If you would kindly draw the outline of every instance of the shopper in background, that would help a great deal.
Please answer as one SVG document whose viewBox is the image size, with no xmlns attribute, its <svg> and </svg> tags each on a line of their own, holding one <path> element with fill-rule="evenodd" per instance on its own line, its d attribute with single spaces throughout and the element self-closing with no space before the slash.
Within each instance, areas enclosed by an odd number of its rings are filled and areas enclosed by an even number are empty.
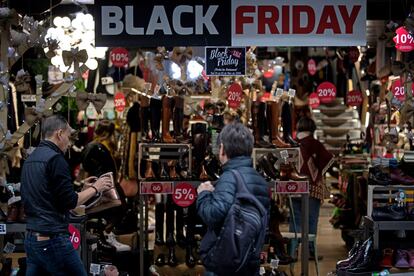
<svg viewBox="0 0 414 276">
<path fill-rule="evenodd" d="M 22 169 L 21 188 L 21 195 L 27 219 L 27 231 L 25 243 L 25 249 L 27 256 L 27 275 L 44 275 L 48 273 L 55 275 L 87 275 L 78 253 L 74 249 L 69 238 L 68 225 L 69 211 L 82 204 L 98 193 L 105 191 L 111 187 L 111 182 L 109 178 L 101 178 L 91 177 L 84 180 L 90 187 L 79 193 L 74 192 L 69 166 L 65 159 L 64 155 L 70 144 L 70 137 L 73 131 L 64 117 L 58 115 L 54 115 L 45 119 L 42 124 L 42 134 L 43 140 L 25 162 Z"/>
<path fill-rule="evenodd" d="M 240 173 L 244 180 L 248 189 L 263 205 L 268 211 L 270 204 L 270 200 L 267 183 L 257 172 L 253 167 L 251 155 L 253 150 L 254 140 L 253 136 L 249 130 L 242 123 L 230 123 L 224 127 L 220 134 L 218 139 L 219 149 L 219 159 L 223 166 L 223 173 L 214 186 L 208 181 L 201 184 L 197 190 L 198 194 L 197 203 L 198 214 L 210 229 L 212 229 L 217 233 L 219 233 L 226 216 L 235 199 L 237 186 L 236 180 L 231 171 L 234 169 Z M 258 275 L 259 269 L 259 260 L 252 260 L 248 263 L 257 263 L 257 266 L 248 266 L 241 272 L 232 275 L 250 275 L 248 276 Z M 216 275 L 212 272 L 208 272 L 204 275 Z"/>
<path fill-rule="evenodd" d="M 320 206 L 324 199 L 324 194 L 327 189 L 324 182 L 324 175 L 334 161 L 333 156 L 319 141 L 314 138 L 314 133 L 316 129 L 316 124 L 311 118 L 304 116 L 297 122 L 297 139 L 300 144 L 300 150 L 303 162 L 300 173 L 308 176 L 309 186 L 309 234 L 317 234 Z M 300 233 L 301 225 L 301 198 L 292 198 L 292 207 L 294 214 L 296 227 L 296 231 Z M 310 245 L 310 258 L 314 259 L 313 245 Z M 295 231 L 292 219 L 290 223 L 289 231 L 293 232 Z"/>
</svg>

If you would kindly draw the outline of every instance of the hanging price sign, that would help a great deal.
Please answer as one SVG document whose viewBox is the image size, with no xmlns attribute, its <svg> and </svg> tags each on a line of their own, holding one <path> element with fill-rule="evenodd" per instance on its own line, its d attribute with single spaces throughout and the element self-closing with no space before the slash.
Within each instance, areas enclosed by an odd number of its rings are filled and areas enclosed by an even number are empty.
<svg viewBox="0 0 414 276">
<path fill-rule="evenodd" d="M 110 59 L 112 63 L 115 67 L 127 67 L 129 63 L 129 54 L 127 49 L 123 48 L 115 48 L 111 50 L 110 55 Z"/>
<path fill-rule="evenodd" d="M 126 102 L 124 94 L 121 92 L 117 92 L 114 97 L 114 103 L 115 109 L 119 112 L 123 112 L 125 110 Z"/>
<path fill-rule="evenodd" d="M 357 90 L 351 90 L 353 91 L 349 91 L 347 95 L 347 105 L 352 106 L 359 106 L 361 105 L 363 100 L 361 91 Z"/>
<path fill-rule="evenodd" d="M 80 244 L 81 240 L 80 231 L 75 227 L 71 224 L 69 224 L 68 230 L 70 234 L 70 240 L 75 250 L 77 250 Z"/>
<path fill-rule="evenodd" d="M 395 98 L 396 98 L 401 102 L 403 102 L 405 99 L 405 90 L 403 84 L 402 84 L 400 79 L 396 79 L 398 80 L 393 81 L 392 86 L 392 92 Z M 412 86 L 412 92 L 414 88 L 414 82 Z"/>
<path fill-rule="evenodd" d="M 311 108 L 318 108 L 320 104 L 320 100 L 317 93 L 316 92 L 312 92 L 309 96 L 308 99 L 308 103 Z"/>
<path fill-rule="evenodd" d="M 314 59 L 310 59 L 307 64 L 308 73 L 312 76 L 316 74 L 316 63 Z"/>
<path fill-rule="evenodd" d="M 309 193 L 309 188 L 308 181 L 277 181 L 275 187 L 276 193 L 293 194 L 298 194 Z"/>
<path fill-rule="evenodd" d="M 405 27 L 400 27 L 396 30 L 396 34 L 393 39 L 395 43 L 395 48 L 400 51 L 403 52 L 409 52 L 413 50 L 414 50 L 414 39 L 412 35 L 407 31 Z"/>
<path fill-rule="evenodd" d="M 317 88 L 317 93 L 321 103 L 329 103 L 333 101 L 335 99 L 336 95 L 336 88 L 334 84 L 330 82 L 322 82 Z"/>
<path fill-rule="evenodd" d="M 235 83 L 228 88 L 228 92 L 227 96 L 228 106 L 231 108 L 238 108 L 240 105 L 242 98 L 243 93 L 242 88 L 239 84 Z"/>
<path fill-rule="evenodd" d="M 172 194 L 173 192 L 173 182 L 141 182 L 140 185 L 140 193 L 143 194 Z"/>
<path fill-rule="evenodd" d="M 196 198 L 196 191 L 194 187 L 191 184 L 187 183 L 180 183 L 175 186 L 175 187 L 173 195 L 173 200 L 178 206 L 183 207 L 187 207 L 193 204 Z"/>
</svg>

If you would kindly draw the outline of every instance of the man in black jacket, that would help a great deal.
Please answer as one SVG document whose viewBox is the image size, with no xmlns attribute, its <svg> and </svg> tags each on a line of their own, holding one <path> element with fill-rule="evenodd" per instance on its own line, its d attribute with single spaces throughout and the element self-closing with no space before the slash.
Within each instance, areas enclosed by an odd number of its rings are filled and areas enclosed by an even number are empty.
<svg viewBox="0 0 414 276">
<path fill-rule="evenodd" d="M 108 190 L 111 186 L 111 179 L 91 177 L 85 179 L 85 184 L 90 187 L 78 193 L 74 192 L 69 166 L 65 159 L 64 154 L 70 145 L 70 137 L 73 131 L 64 117 L 56 114 L 42 121 L 42 134 L 43 140 L 36 149 L 28 158 L 23 165 L 21 183 L 21 195 L 27 219 L 27 231 L 25 243 L 25 248 L 27 255 L 27 275 L 44 275 L 48 273 L 55 275 L 87 275 L 86 271 L 78 254 L 74 249 L 69 239 L 68 225 L 69 211 L 82 204 L 98 193 Z"/>
</svg>

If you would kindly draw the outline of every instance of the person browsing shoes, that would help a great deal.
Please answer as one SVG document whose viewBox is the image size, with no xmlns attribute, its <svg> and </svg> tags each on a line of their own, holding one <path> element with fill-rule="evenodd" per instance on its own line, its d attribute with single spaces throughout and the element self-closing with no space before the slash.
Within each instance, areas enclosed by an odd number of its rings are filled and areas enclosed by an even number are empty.
<svg viewBox="0 0 414 276">
<path fill-rule="evenodd" d="M 90 187 L 77 194 L 73 188 L 72 179 L 69 166 L 65 159 L 64 155 L 71 143 L 70 138 L 73 131 L 64 117 L 60 115 L 53 115 L 44 119 L 42 123 L 42 140 L 39 145 L 27 159 L 24 163 L 21 175 L 21 195 L 27 219 L 26 229 L 25 248 L 27 256 L 27 270 L 26 275 L 30 276 L 35 275 L 87 275 L 85 268 L 80 259 L 79 255 L 74 249 L 70 241 L 68 229 L 69 211 L 82 204 L 94 196 L 111 188 L 111 179 L 106 177 L 99 178 L 93 177 L 86 178 L 83 182 Z"/>
</svg>

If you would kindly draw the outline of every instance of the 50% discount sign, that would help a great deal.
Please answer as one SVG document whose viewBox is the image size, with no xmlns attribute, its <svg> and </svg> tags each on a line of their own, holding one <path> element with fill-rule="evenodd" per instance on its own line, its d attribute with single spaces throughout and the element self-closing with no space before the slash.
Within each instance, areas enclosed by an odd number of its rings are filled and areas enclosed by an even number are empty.
<svg viewBox="0 0 414 276">
<path fill-rule="evenodd" d="M 173 200 L 178 206 L 183 207 L 188 207 L 193 204 L 196 198 L 196 191 L 194 187 L 191 184 L 187 183 L 180 183 L 175 186 L 173 196 Z"/>
</svg>

